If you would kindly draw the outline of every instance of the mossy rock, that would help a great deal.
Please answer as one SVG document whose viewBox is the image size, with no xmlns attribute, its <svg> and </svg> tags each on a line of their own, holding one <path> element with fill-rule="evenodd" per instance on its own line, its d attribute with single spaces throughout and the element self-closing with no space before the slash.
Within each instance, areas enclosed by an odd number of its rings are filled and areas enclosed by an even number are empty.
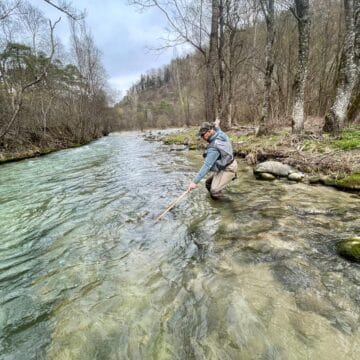
<svg viewBox="0 0 360 360">
<path fill-rule="evenodd" d="M 347 259 L 358 262 L 360 262 L 360 237 L 353 237 L 353 238 L 340 241 L 336 244 L 338 254 L 342 256 Z"/>
<path fill-rule="evenodd" d="M 197 150 L 198 148 L 197 144 L 189 144 L 188 148 L 189 146 L 189 150 Z"/>
<path fill-rule="evenodd" d="M 340 188 L 345 189 L 360 191 L 360 173 L 355 173 L 336 181 L 335 184 L 335 186 Z"/>
</svg>

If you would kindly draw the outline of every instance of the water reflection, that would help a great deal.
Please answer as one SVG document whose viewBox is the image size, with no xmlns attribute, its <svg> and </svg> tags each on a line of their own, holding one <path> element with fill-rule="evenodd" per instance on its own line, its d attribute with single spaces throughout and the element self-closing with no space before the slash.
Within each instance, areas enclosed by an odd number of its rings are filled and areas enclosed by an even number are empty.
<svg viewBox="0 0 360 360">
<path fill-rule="evenodd" d="M 278 181 L 272 183 L 256 181 L 244 163 L 238 179 L 228 191 L 226 202 L 211 201 L 202 187 L 190 194 L 159 223 L 153 221 L 185 188 L 202 158 L 193 152 L 170 152 L 159 143 L 146 142 L 137 133 L 113 134 L 84 148 L 63 151 L 44 157 L 7 165 L 0 167 L 0 227 L 2 235 L 0 258 L 1 307 L 0 312 L 0 359 L 301 359 L 308 358 L 331 359 L 356 359 L 359 347 L 360 266 L 337 257 L 334 246 L 337 240 L 360 233 L 359 197 L 328 188 Z"/>
</svg>

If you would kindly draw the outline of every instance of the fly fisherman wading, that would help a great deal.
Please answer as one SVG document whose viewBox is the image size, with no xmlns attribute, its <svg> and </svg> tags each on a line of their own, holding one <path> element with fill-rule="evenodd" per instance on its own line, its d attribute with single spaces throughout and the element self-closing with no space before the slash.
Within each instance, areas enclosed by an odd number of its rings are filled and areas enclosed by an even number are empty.
<svg viewBox="0 0 360 360">
<path fill-rule="evenodd" d="M 206 181 L 205 185 L 210 194 L 213 199 L 220 199 L 224 197 L 222 191 L 230 181 L 236 178 L 236 173 L 238 166 L 236 161 L 234 158 L 231 142 L 228 136 L 220 129 L 219 125 L 220 121 L 217 119 L 213 126 L 209 123 L 204 123 L 199 130 L 199 136 L 209 143 L 203 156 L 205 158 L 204 163 L 198 173 L 188 187 L 188 191 L 194 190 L 203 177 L 210 171 L 214 173 Z"/>
</svg>

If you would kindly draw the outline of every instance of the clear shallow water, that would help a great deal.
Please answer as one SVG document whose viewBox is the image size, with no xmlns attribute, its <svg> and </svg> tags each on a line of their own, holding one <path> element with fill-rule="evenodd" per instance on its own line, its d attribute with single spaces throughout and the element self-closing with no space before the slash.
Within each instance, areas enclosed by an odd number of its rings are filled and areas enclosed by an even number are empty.
<svg viewBox="0 0 360 360">
<path fill-rule="evenodd" d="M 201 163 L 201 156 L 192 152 L 169 152 L 169 147 L 145 141 L 136 132 L 111 135 L 84 147 L 58 152 L 47 156 L 0 166 L 0 359 L 320 359 L 357 359 L 360 347 L 360 266 L 337 257 L 334 246 L 337 240 L 360 234 L 360 197 L 323 187 L 314 187 L 282 181 L 270 183 L 256 181 L 248 167 L 241 163 L 238 179 L 230 186 L 225 202 L 216 202 L 208 198 L 203 185 L 188 196 L 159 223 L 153 221 L 185 188 Z"/>
</svg>

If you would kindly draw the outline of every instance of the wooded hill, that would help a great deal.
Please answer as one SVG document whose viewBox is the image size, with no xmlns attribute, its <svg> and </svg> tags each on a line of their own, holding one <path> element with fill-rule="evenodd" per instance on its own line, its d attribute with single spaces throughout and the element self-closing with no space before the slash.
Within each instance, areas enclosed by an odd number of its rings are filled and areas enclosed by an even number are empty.
<svg viewBox="0 0 360 360">
<path fill-rule="evenodd" d="M 148 72 L 128 91 L 127 95 L 116 107 L 121 118 L 120 128 L 151 128 L 200 124 L 204 120 L 213 121 L 216 115 L 222 117 L 222 125 L 229 128 L 238 124 L 256 124 L 264 134 L 279 126 L 292 126 L 295 133 L 302 133 L 306 117 L 327 118 L 325 130 L 336 134 L 345 124 L 359 122 L 360 87 L 359 74 L 360 44 L 360 2 L 351 0 L 283 1 L 264 0 L 248 1 L 219 0 L 204 2 L 180 2 L 173 0 L 165 3 L 146 0 L 146 4 L 160 7 L 173 23 L 170 27 L 175 35 L 192 46 L 194 50 L 192 54 L 177 58 L 168 65 Z M 211 64 L 211 51 L 215 46 L 215 61 Z M 208 86 L 210 72 L 212 86 Z M 145 1 L 135 1 L 144 5 Z"/>
</svg>

